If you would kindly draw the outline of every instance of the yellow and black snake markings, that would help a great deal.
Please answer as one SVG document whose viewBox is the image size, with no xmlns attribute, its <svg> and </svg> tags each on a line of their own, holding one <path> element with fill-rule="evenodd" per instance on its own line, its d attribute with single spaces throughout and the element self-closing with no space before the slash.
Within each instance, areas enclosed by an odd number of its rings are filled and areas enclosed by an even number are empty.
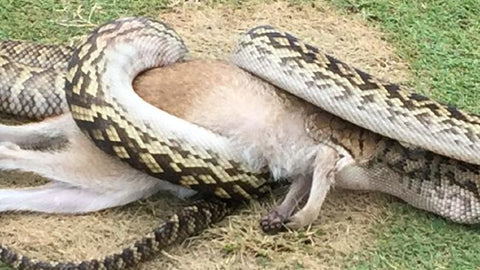
<svg viewBox="0 0 480 270">
<path fill-rule="evenodd" d="M 237 206 L 240 201 L 263 195 L 268 189 L 269 176 L 267 172 L 252 173 L 242 164 L 224 157 L 208 149 L 190 147 L 189 142 L 180 140 L 172 136 L 168 137 L 157 136 L 147 123 L 137 119 L 107 91 L 112 91 L 104 82 L 109 79 L 104 77 L 107 66 L 108 50 L 120 43 L 136 42 L 143 39 L 159 42 L 148 46 L 158 46 L 167 53 L 160 55 L 155 64 L 164 65 L 184 59 L 187 51 L 182 41 L 174 31 L 163 23 L 141 18 L 123 18 L 101 26 L 91 33 L 74 52 L 69 52 L 70 48 L 58 48 L 54 46 L 37 45 L 8 42 L 2 45 L 0 68 L 0 76 L 7 78 L 2 84 L 0 94 L 6 97 L 2 108 L 5 112 L 37 118 L 58 114 L 69 109 L 80 128 L 84 130 L 101 149 L 156 177 L 195 189 L 212 197 L 183 208 L 170 218 L 152 233 L 121 252 L 99 260 L 90 260 L 79 262 L 62 263 L 38 261 L 19 255 L 7 247 L 0 245 L 0 259 L 17 269 L 120 269 L 131 267 L 155 254 L 160 249 L 201 231 L 210 225 L 220 220 Z M 37 52 L 47 55 L 52 54 L 51 63 L 39 63 L 34 59 L 28 60 L 23 57 L 43 58 L 35 53 L 27 53 L 37 47 Z M 68 68 L 64 58 L 64 54 L 68 56 Z M 159 53 L 153 49 L 152 54 Z M 58 59 L 53 56 L 59 54 Z"/>
<path fill-rule="evenodd" d="M 73 52 L 73 48 L 65 46 L 49 45 L 17 41 L 1 41 L 0 46 L 0 86 L 0 108 L 2 112 L 32 119 L 41 119 L 66 112 L 68 109 L 65 98 L 64 85 L 65 84 L 64 75 L 66 71 L 68 60 Z"/>
<path fill-rule="evenodd" d="M 248 31 L 238 44 L 231 59 L 234 63 L 279 87 L 343 119 L 387 137 L 424 148 L 436 153 L 474 164 L 480 165 L 480 116 L 449 106 L 415 93 L 410 89 L 394 84 L 383 82 L 366 73 L 354 68 L 339 60 L 322 52 L 318 48 L 304 43 L 288 33 L 282 32 L 270 26 L 259 26 Z"/>
<path fill-rule="evenodd" d="M 235 208 L 227 202 L 215 200 L 206 200 L 192 204 L 181 209 L 174 215 L 169 218 L 166 222 L 149 234 L 117 254 L 113 254 L 101 259 L 78 262 L 53 262 L 33 260 L 14 251 L 7 247 L 0 245 L 0 260 L 17 269 L 26 270 L 43 270 L 47 269 L 58 270 L 79 270 L 110 269 L 122 269 L 134 267 L 140 262 L 150 259 L 158 253 L 158 251 L 205 229 L 210 225 L 219 222 Z"/>
<path fill-rule="evenodd" d="M 123 18 L 101 26 L 92 32 L 76 50 L 52 46 L 37 47 L 37 52 L 28 53 L 36 45 L 8 42 L 0 46 L 0 76 L 8 78 L 0 82 L 1 109 L 7 112 L 40 118 L 70 110 L 78 126 L 104 151 L 153 176 L 194 189 L 215 198 L 206 200 L 184 208 L 151 234 L 119 253 L 102 259 L 71 263 L 38 262 L 18 255 L 7 247 L 0 247 L 0 259 L 20 269 L 119 269 L 132 266 L 150 257 L 161 248 L 198 232 L 227 215 L 239 202 L 263 195 L 269 189 L 269 176 L 266 171 L 253 172 L 226 153 L 218 153 L 209 148 L 192 146 L 188 140 L 158 130 L 133 113 L 113 94 L 114 90 L 107 77 L 110 51 L 118 43 L 127 55 L 134 49 L 123 44 L 155 44 L 159 47 L 151 50 L 153 65 L 165 65 L 186 59 L 187 50 L 180 37 L 165 24 L 143 18 Z M 365 169 L 379 190 L 399 197 L 416 206 L 463 223 L 477 223 L 480 215 L 479 172 L 480 132 L 479 117 L 438 103 L 393 84 L 386 84 L 332 57 L 319 52 L 317 48 L 304 44 L 292 36 L 267 25 L 250 30 L 241 41 L 234 54 L 233 61 L 247 70 L 337 116 L 352 122 L 355 126 L 338 118 L 331 123 L 323 121 L 326 114 L 319 113 L 309 129 L 316 140 L 322 142 L 326 140 L 346 149 L 353 157 L 360 156 L 358 166 Z M 436 126 L 430 128 L 438 132 L 425 135 L 422 131 L 426 124 Z M 437 133 L 440 144 L 431 146 L 427 142 Z M 404 141 L 414 144 L 407 148 L 396 141 Z M 52 63 L 41 63 L 45 58 L 52 58 Z M 69 61 L 68 69 L 63 61 L 65 56 Z M 392 126 L 399 133 L 391 135 Z M 344 113 L 336 111 L 337 104 Z M 446 157 L 434 154 L 435 150 Z"/>
<path fill-rule="evenodd" d="M 181 61 L 187 50 L 179 36 L 171 29 L 162 23 L 139 19 L 134 21 L 126 20 L 120 20 L 99 28 L 92 33 L 86 41 L 72 56 L 68 73 L 66 87 L 67 99 L 74 118 L 81 129 L 87 131 L 91 138 L 103 151 L 118 157 L 132 166 L 153 176 L 162 179 L 222 198 L 243 200 L 250 199 L 255 195 L 261 195 L 266 191 L 264 187 L 268 179 L 268 173 L 256 174 L 251 172 L 243 165 L 232 160 L 228 160 L 211 151 L 198 149 L 189 149 L 187 141 L 180 141 L 172 137 L 168 138 L 156 135 L 149 127 L 148 123 L 132 119 L 132 113 L 128 111 L 107 92 L 113 90 L 100 86 L 103 82 L 102 75 L 107 62 L 106 57 L 101 48 L 107 48 L 115 43 L 123 44 L 134 38 L 138 40 L 156 35 L 161 36 L 161 40 L 168 44 L 162 46 L 172 48 L 166 54 L 179 54 L 177 61 Z"/>
</svg>

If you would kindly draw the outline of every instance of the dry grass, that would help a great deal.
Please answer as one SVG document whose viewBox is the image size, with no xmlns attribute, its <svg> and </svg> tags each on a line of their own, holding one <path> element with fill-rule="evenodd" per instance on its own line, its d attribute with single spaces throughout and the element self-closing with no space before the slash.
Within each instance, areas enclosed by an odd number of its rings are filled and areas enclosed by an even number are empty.
<svg viewBox="0 0 480 270">
<path fill-rule="evenodd" d="M 157 269 L 165 267 L 179 269 L 288 269 L 296 268 L 319 269 L 340 269 L 345 256 L 369 246 L 374 238 L 370 228 L 388 216 L 383 197 L 376 194 L 364 194 L 342 191 L 334 191 L 329 195 L 317 224 L 305 231 L 285 233 L 274 236 L 268 236 L 261 233 L 258 226 L 258 218 L 272 206 L 273 199 L 253 203 L 214 227 L 180 245 L 167 250 L 155 260 L 143 264 L 139 269 Z M 394 50 L 382 40 L 381 34 L 357 20 L 343 17 L 325 3 L 316 2 L 316 6 L 308 5 L 292 5 L 287 2 L 268 2 L 252 1 L 238 6 L 195 2 L 173 4 L 172 11 L 158 16 L 173 26 L 183 36 L 195 57 L 227 58 L 239 34 L 254 25 L 269 23 L 287 30 L 343 60 L 378 76 L 397 82 L 406 81 L 407 67 L 395 54 Z M 0 237 L 3 243 L 10 245 L 32 257 L 46 259 L 69 259 L 78 260 L 96 257 L 110 253 L 133 241 L 160 224 L 164 211 L 177 203 L 172 198 L 161 196 L 156 197 L 126 206 L 87 215 L 69 216 L 18 213 L 2 214 L 0 221 Z M 2 186 L 14 186 L 25 182 L 36 183 L 41 179 L 30 174 L 0 174 Z"/>
</svg>

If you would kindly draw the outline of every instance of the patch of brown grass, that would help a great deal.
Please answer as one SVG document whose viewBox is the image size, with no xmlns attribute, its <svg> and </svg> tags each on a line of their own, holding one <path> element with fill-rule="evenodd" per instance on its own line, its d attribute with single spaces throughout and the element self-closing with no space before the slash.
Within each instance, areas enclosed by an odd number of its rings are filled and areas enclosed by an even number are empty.
<svg viewBox="0 0 480 270">
<path fill-rule="evenodd" d="M 252 203 L 213 228 L 207 230 L 199 236 L 191 238 L 181 245 L 169 248 L 154 260 L 141 265 L 140 269 L 174 268 L 179 269 L 287 269 L 302 267 L 309 269 L 340 269 L 345 256 L 369 246 L 373 239 L 370 228 L 385 217 L 385 201 L 380 195 L 336 190 L 330 193 L 323 207 L 321 217 L 314 226 L 304 231 L 283 233 L 275 236 L 263 235 L 258 226 L 259 217 L 271 208 L 274 198 L 278 199 L 282 196 L 274 196 L 266 201 Z M 382 35 L 355 19 L 344 17 L 323 2 L 301 6 L 282 1 L 274 2 L 252 1 L 239 5 L 228 4 L 222 5 L 194 1 L 177 3 L 173 7 L 173 11 L 159 16 L 175 28 L 185 40 L 194 57 L 228 58 L 240 33 L 258 24 L 271 24 L 286 30 L 319 47 L 328 53 L 375 75 L 396 82 L 405 81 L 407 74 L 407 67 L 395 54 L 391 46 L 382 41 Z M 3 243 L 11 246 L 35 258 L 65 260 L 79 260 L 98 257 L 115 251 L 139 238 L 161 223 L 161 219 L 166 214 L 164 210 L 173 207 L 179 202 L 168 196 L 157 195 L 152 198 L 121 207 L 87 215 L 68 216 L 27 213 L 15 213 L 1 214 L 0 225 L 0 237 Z M 14 186 L 38 183 L 41 179 L 30 174 L 4 173 L 0 175 L 0 186 Z"/>
</svg>

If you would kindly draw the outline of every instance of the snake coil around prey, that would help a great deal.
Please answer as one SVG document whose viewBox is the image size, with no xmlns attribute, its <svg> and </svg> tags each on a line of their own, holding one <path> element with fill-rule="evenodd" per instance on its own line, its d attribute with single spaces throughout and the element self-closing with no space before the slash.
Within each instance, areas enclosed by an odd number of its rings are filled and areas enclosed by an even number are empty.
<svg viewBox="0 0 480 270">
<path fill-rule="evenodd" d="M 153 67 L 164 66 L 187 59 L 187 50 L 180 37 L 165 24 L 144 18 L 122 18 L 98 27 L 82 41 L 81 45 L 74 49 L 55 46 L 41 46 L 33 54 L 27 46 L 40 46 L 7 41 L 0 46 L 0 75 L 10 79 L 14 73 L 23 75 L 8 83 L 8 99 L 2 98 L 0 105 L 4 112 L 36 118 L 42 118 L 69 110 L 77 124 L 100 149 L 155 177 L 188 187 L 217 198 L 186 207 L 153 233 L 122 252 L 102 259 L 75 263 L 38 262 L 18 255 L 6 247 L 0 247 L 0 259 L 20 269 L 118 269 L 131 266 L 149 257 L 161 248 L 195 233 L 224 217 L 236 202 L 262 196 L 268 189 L 268 171 L 252 171 L 241 162 L 240 158 L 229 152 L 226 139 L 205 129 L 175 117 L 149 104 L 133 93 L 131 83 L 134 77 L 142 71 Z M 234 63 L 275 85 L 349 122 L 387 137 L 446 156 L 480 166 L 480 117 L 439 103 L 408 91 L 396 85 L 384 83 L 331 57 L 287 34 L 268 26 L 251 29 L 239 42 L 232 59 Z"/>
</svg>

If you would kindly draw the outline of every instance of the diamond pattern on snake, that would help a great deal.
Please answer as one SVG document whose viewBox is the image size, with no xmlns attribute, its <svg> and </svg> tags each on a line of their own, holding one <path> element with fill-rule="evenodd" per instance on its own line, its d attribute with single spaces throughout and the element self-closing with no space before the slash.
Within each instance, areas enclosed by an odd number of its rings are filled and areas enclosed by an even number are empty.
<svg viewBox="0 0 480 270">
<path fill-rule="evenodd" d="M 277 232 L 285 227 L 298 228 L 309 225 L 320 216 L 322 203 L 332 187 L 383 192 L 400 198 L 412 205 L 461 223 L 478 223 L 480 210 L 478 157 L 468 152 L 454 151 L 449 156 L 450 146 L 440 149 L 437 144 L 426 145 L 390 135 L 391 124 L 378 111 L 404 112 L 406 117 L 418 118 L 421 110 L 423 123 L 437 122 L 459 132 L 443 136 L 448 140 L 463 140 L 466 133 L 470 138 L 457 145 L 475 150 L 478 146 L 478 116 L 438 104 L 425 97 L 407 93 L 405 89 L 389 84 L 382 84 L 369 75 L 352 68 L 289 35 L 269 27 L 258 27 L 248 32 L 239 43 L 231 62 L 216 60 L 188 59 L 187 50 L 180 37 L 164 23 L 142 18 L 122 18 L 98 27 L 76 48 L 7 41 L 0 44 L 0 88 L 2 112 L 46 120 L 19 126 L 0 125 L 0 169 L 34 172 L 53 180 L 46 185 L 28 190 L 0 189 L 0 211 L 35 211 L 51 213 L 85 213 L 126 204 L 165 189 L 185 199 L 200 193 L 205 199 L 182 209 L 149 235 L 118 253 L 100 259 L 81 262 L 44 262 L 27 258 L 4 246 L 0 248 L 1 259 L 18 269 L 115 269 L 131 267 L 151 257 L 162 248 L 196 233 L 223 218 L 242 201 L 264 196 L 272 182 L 287 179 L 291 184 L 283 202 L 260 220 L 261 228 L 267 232 Z M 364 101 L 362 105 L 352 104 L 366 120 L 341 115 L 342 111 L 323 104 L 336 102 L 343 106 L 359 97 Z M 421 129 L 413 128 L 403 135 L 422 136 Z M 26 48 L 36 48 L 38 55 L 25 55 Z M 369 120 L 376 123 L 379 129 L 369 130 Z M 39 59 L 53 59 L 49 63 Z"/>
</svg>

